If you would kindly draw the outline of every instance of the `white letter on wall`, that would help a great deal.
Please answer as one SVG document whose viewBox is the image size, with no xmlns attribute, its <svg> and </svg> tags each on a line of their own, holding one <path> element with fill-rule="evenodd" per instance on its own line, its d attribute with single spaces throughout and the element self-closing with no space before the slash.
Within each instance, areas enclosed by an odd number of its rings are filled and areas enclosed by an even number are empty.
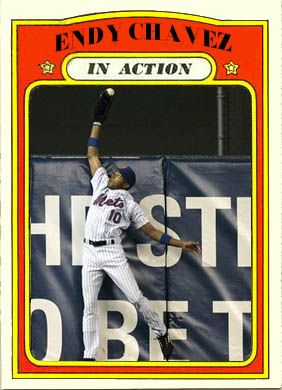
<svg viewBox="0 0 282 390">
<path fill-rule="evenodd" d="M 137 361 L 139 356 L 139 348 L 136 338 L 129 334 L 135 329 L 138 321 L 136 309 L 132 304 L 126 301 L 116 300 L 102 300 L 98 302 L 98 313 L 101 338 L 99 351 L 97 355 L 97 360 L 108 360 L 108 340 L 120 340 L 124 345 L 124 355 L 119 359 L 115 359 L 113 360 L 130 361 Z M 119 328 L 108 328 L 108 312 L 115 311 L 122 313 L 123 319 L 123 325 Z"/>
<path fill-rule="evenodd" d="M 38 310 L 42 311 L 45 315 L 47 324 L 47 347 L 45 357 L 42 359 L 45 361 L 59 361 L 60 359 L 62 348 L 62 321 L 60 312 L 56 304 L 50 300 L 42 299 L 31 299 L 31 316 L 34 311 Z"/>
<path fill-rule="evenodd" d="M 208 267 L 216 267 L 216 209 L 231 209 L 231 199 L 228 197 L 186 197 L 186 209 L 201 209 L 202 241 L 201 239 L 202 251 L 202 258 L 203 266 Z"/>
<path fill-rule="evenodd" d="M 144 211 L 150 222 L 158 229 L 165 232 L 165 226 L 159 222 L 154 219 L 152 215 L 152 211 L 153 207 L 158 205 L 165 209 L 165 199 L 164 195 L 151 195 L 146 197 L 140 202 L 140 206 Z M 138 258 L 145 264 L 152 267 L 165 267 L 165 252 L 163 255 L 157 256 L 154 255 L 151 248 L 151 244 L 137 244 L 137 250 Z M 167 249 L 167 267 L 172 266 L 178 262 L 181 256 L 182 250 L 179 248 L 168 246 Z M 177 201 L 172 198 L 167 197 L 167 217 L 181 217 L 181 212 L 180 207 Z M 168 228 L 166 232 L 173 237 L 179 239 L 179 236 L 172 230 Z"/>
<path fill-rule="evenodd" d="M 228 313 L 228 327 L 229 349 L 229 361 L 243 361 L 243 313 L 251 313 L 251 301 L 213 301 L 213 313 Z"/>
<path fill-rule="evenodd" d="M 60 247 L 60 211 L 59 196 L 55 195 L 45 195 L 45 223 L 31 223 L 31 234 L 38 235 L 46 235 L 46 265 L 56 266 L 61 264 Z"/>
<path fill-rule="evenodd" d="M 238 267 L 251 267 L 251 197 L 237 197 L 237 220 L 238 242 L 237 246 L 238 248 Z"/>
<path fill-rule="evenodd" d="M 163 313 L 167 311 L 170 312 L 188 312 L 188 301 L 168 301 L 166 309 L 166 301 L 149 301 L 152 307 L 158 314 L 161 319 L 163 319 Z M 152 331 L 150 331 L 150 340 L 149 361 L 163 361 L 163 355 L 160 348 L 159 343 Z M 187 330 L 178 328 L 179 329 L 173 328 L 175 329 L 168 329 L 171 340 L 187 340 Z"/>
</svg>

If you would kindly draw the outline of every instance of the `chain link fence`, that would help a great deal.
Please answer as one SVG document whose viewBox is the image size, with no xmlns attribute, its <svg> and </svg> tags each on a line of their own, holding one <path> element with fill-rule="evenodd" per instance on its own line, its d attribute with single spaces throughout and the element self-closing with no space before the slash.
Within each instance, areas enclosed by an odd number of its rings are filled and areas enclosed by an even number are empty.
<svg viewBox="0 0 282 390">
<path fill-rule="evenodd" d="M 222 155 L 229 155 L 250 156 L 252 147 L 251 138 L 252 131 L 251 106 L 251 96 L 248 90 L 240 86 L 222 86 L 222 107 L 221 114 L 218 118 L 218 86 L 187 85 L 152 85 L 148 86 L 140 85 L 119 85 L 114 87 L 116 91 L 115 99 L 108 119 L 104 126 L 101 135 L 102 155 L 134 156 L 149 155 L 183 155 L 187 156 L 198 155 L 204 156 L 221 154 L 218 150 L 218 125 L 222 124 L 223 150 Z M 34 89 L 31 94 L 29 107 L 30 117 L 30 155 L 85 155 L 87 141 L 90 131 L 94 108 L 98 95 L 105 87 L 92 85 L 85 86 L 75 85 L 71 86 L 41 86 Z"/>
</svg>

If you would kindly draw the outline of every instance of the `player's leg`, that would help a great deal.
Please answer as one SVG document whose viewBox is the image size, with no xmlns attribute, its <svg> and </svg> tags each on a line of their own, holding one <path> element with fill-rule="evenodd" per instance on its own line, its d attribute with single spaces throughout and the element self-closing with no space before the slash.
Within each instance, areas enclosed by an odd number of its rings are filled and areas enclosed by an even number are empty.
<svg viewBox="0 0 282 390">
<path fill-rule="evenodd" d="M 86 251 L 84 255 L 82 271 L 82 288 L 84 304 L 83 319 L 83 325 L 82 323 L 83 331 L 84 353 L 83 357 L 86 358 L 91 359 L 95 358 L 98 349 L 99 343 L 99 335 L 98 318 L 97 314 L 98 310 L 98 295 L 102 285 L 104 279 L 105 273 L 102 269 L 97 269 L 90 258 Z"/>
<path fill-rule="evenodd" d="M 143 294 L 139 288 L 134 275 L 130 268 L 121 246 L 116 246 L 115 250 L 113 245 L 108 251 L 111 252 L 111 256 L 109 256 L 112 260 L 108 262 L 104 269 L 114 282 L 124 293 L 129 301 L 134 304 L 138 311 L 142 313 L 144 319 L 151 329 L 156 335 L 165 359 L 168 360 L 171 355 L 173 350 L 173 346 L 170 340 L 166 326 L 151 306 L 149 301 Z"/>
<path fill-rule="evenodd" d="M 156 335 L 158 337 L 166 333 L 167 329 L 165 325 L 161 320 L 159 316 L 152 308 L 149 301 L 143 294 L 137 284 L 135 277 L 130 268 L 126 258 L 123 251 L 121 251 L 119 258 L 109 263 L 104 268 L 106 272 L 114 282 L 122 291 L 126 296 L 128 300 L 136 306 L 137 310 L 141 312 L 145 320 L 151 329 Z"/>
<path fill-rule="evenodd" d="M 170 340 L 167 329 L 165 325 L 158 315 L 152 308 L 149 301 L 143 294 L 139 288 L 137 284 L 136 280 L 131 270 L 127 261 L 123 262 L 123 263 L 116 266 L 112 266 L 105 269 L 107 273 L 118 287 L 123 291 L 129 301 L 134 304 L 138 311 L 142 313 L 144 319 L 150 328 L 156 335 L 160 345 L 164 357 L 167 361 L 171 355 L 173 350 L 173 346 Z"/>
</svg>

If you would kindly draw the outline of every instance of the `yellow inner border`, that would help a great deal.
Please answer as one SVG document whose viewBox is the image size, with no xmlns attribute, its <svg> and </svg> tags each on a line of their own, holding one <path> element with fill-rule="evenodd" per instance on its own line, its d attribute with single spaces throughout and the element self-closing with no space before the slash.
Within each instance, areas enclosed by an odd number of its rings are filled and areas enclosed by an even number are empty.
<svg viewBox="0 0 282 390">
<path fill-rule="evenodd" d="M 252 99 L 252 225 L 253 229 L 252 246 L 252 352 L 248 360 L 241 362 L 112 362 L 92 362 L 91 366 L 133 366 L 202 367 L 214 366 L 219 367 L 243 367 L 251 363 L 256 356 L 257 344 L 257 304 L 257 255 L 256 251 L 257 239 L 257 222 L 256 218 L 257 204 L 257 183 L 256 170 L 257 164 L 256 155 L 257 151 L 256 142 L 256 98 L 254 89 L 250 84 L 244 81 L 227 80 L 221 81 L 213 80 L 216 64 L 210 55 L 194 53 L 97 53 L 78 53 L 69 55 L 62 63 L 62 71 L 67 80 L 51 80 L 34 82 L 27 88 L 25 98 L 25 165 L 26 169 L 25 182 L 25 188 L 29 188 L 29 123 L 28 110 L 29 94 L 34 87 L 41 85 L 103 85 L 106 81 L 73 81 L 67 76 L 66 65 L 69 59 L 75 57 L 122 57 L 126 58 L 139 57 L 203 57 L 208 59 L 211 63 L 213 70 L 207 79 L 202 81 L 150 81 L 146 80 L 134 81 L 111 81 L 113 85 L 229 85 L 239 85 L 248 89 Z M 17 233 L 14 227 L 13 244 L 13 372 L 15 378 L 101 378 L 250 378 L 266 378 L 268 374 L 268 295 L 264 294 L 264 303 L 265 307 L 264 316 L 265 323 L 264 332 L 264 361 L 265 365 L 263 374 L 132 374 L 96 374 L 90 373 L 76 374 L 72 373 L 66 374 L 59 373 L 37 374 L 24 374 L 18 373 L 17 361 L 18 356 L 17 333 L 18 335 L 17 278 L 18 272 Z M 17 226 L 17 98 L 16 33 L 18 25 L 52 24 L 56 25 L 69 24 L 76 22 L 106 19 L 117 17 L 131 17 L 135 16 L 158 17 L 172 17 L 180 19 L 209 22 L 220 25 L 224 24 L 231 25 L 259 25 L 264 27 L 264 43 L 267 42 L 267 22 L 241 21 L 224 22 L 183 14 L 151 12 L 120 12 L 74 18 L 62 22 L 58 21 L 13 21 L 13 59 L 12 63 L 13 71 L 13 171 L 13 227 Z M 26 353 L 31 362 L 39 366 L 90 366 L 89 362 L 61 362 L 38 361 L 30 354 L 30 302 L 29 295 L 30 291 L 29 276 L 30 243 L 29 220 L 29 193 L 26 193 L 25 206 L 25 271 L 26 275 L 25 286 L 25 339 L 27 347 Z M 266 56 L 264 56 L 264 148 L 264 177 L 268 178 L 268 146 L 267 93 L 265 87 L 267 83 L 267 63 Z M 267 244 L 268 207 L 268 184 L 265 179 L 264 190 L 265 243 Z M 265 245 L 264 260 L 264 291 L 268 291 L 268 246 Z"/>
</svg>

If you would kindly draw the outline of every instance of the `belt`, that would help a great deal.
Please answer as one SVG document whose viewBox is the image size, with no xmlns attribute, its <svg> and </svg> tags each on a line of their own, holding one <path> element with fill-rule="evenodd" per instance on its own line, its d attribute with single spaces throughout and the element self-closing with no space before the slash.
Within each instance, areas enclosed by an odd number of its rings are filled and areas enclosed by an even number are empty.
<svg viewBox="0 0 282 390">
<path fill-rule="evenodd" d="M 111 244 L 115 244 L 117 242 L 113 239 L 109 239 L 100 241 L 94 241 L 84 238 L 84 243 L 91 245 L 95 247 L 97 247 Z"/>
</svg>

